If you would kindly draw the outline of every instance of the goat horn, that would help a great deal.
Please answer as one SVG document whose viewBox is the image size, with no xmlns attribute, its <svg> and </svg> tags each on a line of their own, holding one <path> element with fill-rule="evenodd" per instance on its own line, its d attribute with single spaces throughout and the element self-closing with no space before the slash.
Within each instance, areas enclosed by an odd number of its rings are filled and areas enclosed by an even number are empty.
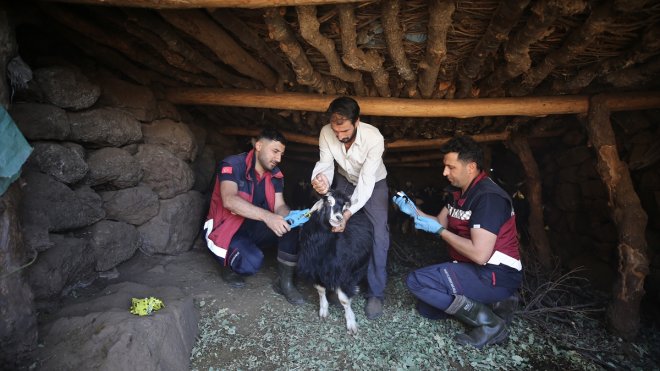
<svg viewBox="0 0 660 371">
<path fill-rule="evenodd" d="M 309 212 L 310 214 L 318 210 L 322 207 L 323 203 L 323 199 L 321 199 L 315 203 L 312 207 Z"/>
</svg>

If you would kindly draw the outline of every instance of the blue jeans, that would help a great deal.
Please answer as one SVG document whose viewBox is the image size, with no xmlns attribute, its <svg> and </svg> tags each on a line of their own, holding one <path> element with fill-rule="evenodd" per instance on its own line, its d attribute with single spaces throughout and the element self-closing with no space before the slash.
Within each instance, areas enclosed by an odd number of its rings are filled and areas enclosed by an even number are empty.
<svg viewBox="0 0 660 371">
<path fill-rule="evenodd" d="M 297 261 L 298 236 L 300 228 L 295 228 L 278 238 L 273 231 L 262 222 L 246 219 L 239 229 L 233 237 L 229 245 L 227 258 L 229 266 L 237 273 L 244 275 L 252 275 L 259 271 L 263 264 L 264 256 L 262 248 L 277 246 L 278 250 L 278 261 L 288 265 L 295 266 Z"/>
</svg>

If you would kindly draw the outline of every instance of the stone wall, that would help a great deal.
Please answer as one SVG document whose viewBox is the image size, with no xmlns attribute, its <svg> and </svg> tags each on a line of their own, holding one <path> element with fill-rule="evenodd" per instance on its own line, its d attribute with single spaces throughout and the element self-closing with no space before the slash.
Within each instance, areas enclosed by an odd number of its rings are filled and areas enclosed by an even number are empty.
<svg viewBox="0 0 660 371">
<path fill-rule="evenodd" d="M 34 149 L 23 171 L 24 195 L 20 210 L 26 248 L 39 252 L 36 262 L 28 268 L 29 282 L 39 307 L 43 310 L 53 301 L 72 288 L 90 283 L 98 276 L 130 258 L 139 250 L 146 254 L 176 254 L 189 250 L 200 233 L 207 202 L 204 195 L 213 173 L 215 160 L 213 150 L 205 147 L 206 131 L 190 122 L 182 122 L 180 113 L 170 104 L 160 102 L 150 90 L 101 73 L 89 78 L 75 67 L 63 64 L 35 69 L 29 87 L 17 95 L 23 102 L 13 104 L 9 112 Z"/>
</svg>

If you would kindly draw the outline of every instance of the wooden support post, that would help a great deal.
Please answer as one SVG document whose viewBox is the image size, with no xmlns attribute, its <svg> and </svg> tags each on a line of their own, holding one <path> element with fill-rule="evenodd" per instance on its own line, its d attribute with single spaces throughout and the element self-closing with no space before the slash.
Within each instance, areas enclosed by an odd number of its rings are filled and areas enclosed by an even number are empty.
<svg viewBox="0 0 660 371">
<path fill-rule="evenodd" d="M 543 215 L 541 178 L 537 163 L 533 156 L 527 137 L 516 133 L 511 135 L 507 143 L 512 151 L 519 157 L 526 175 L 527 191 L 526 195 L 530 208 L 529 222 L 530 240 L 530 244 L 543 268 L 547 271 L 552 270 L 553 256 L 548 238 L 544 227 L 545 225 Z"/>
<path fill-rule="evenodd" d="M 613 288 L 613 298 L 607 309 L 607 319 L 609 327 L 618 335 L 628 340 L 633 338 L 638 334 L 640 323 L 640 305 L 644 292 L 644 281 L 649 269 L 645 231 L 647 224 L 647 215 L 641 206 L 639 198 L 635 192 L 627 165 L 618 156 L 615 136 L 611 126 L 607 98 L 599 94 L 590 100 L 590 108 L 586 125 L 589 137 L 597 156 L 597 169 L 608 191 L 611 216 L 616 226 L 619 238 L 618 250 L 619 258 L 618 276 Z"/>
</svg>

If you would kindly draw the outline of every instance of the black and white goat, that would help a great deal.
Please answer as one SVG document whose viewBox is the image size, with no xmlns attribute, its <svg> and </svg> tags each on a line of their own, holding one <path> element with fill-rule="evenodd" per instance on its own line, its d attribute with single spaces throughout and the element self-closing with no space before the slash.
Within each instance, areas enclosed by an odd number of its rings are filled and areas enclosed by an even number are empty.
<svg viewBox="0 0 660 371">
<path fill-rule="evenodd" d="M 319 316 L 323 319 L 328 316 L 328 302 L 326 296 L 326 289 L 336 291 L 339 300 L 345 311 L 346 325 L 349 333 L 353 334 L 357 333 L 357 326 L 354 313 L 351 307 L 351 299 L 356 293 L 358 284 L 365 278 L 373 244 L 373 227 L 363 210 L 359 211 L 350 218 L 344 231 L 340 233 L 331 232 L 332 227 L 339 226 L 343 219 L 343 211 L 350 206 L 350 197 L 336 191 L 330 191 L 312 207 L 312 213 L 309 221 L 304 224 L 300 233 L 300 244 L 298 260 L 298 275 L 303 278 L 314 282 L 314 286 L 318 291 L 320 302 Z"/>
</svg>

